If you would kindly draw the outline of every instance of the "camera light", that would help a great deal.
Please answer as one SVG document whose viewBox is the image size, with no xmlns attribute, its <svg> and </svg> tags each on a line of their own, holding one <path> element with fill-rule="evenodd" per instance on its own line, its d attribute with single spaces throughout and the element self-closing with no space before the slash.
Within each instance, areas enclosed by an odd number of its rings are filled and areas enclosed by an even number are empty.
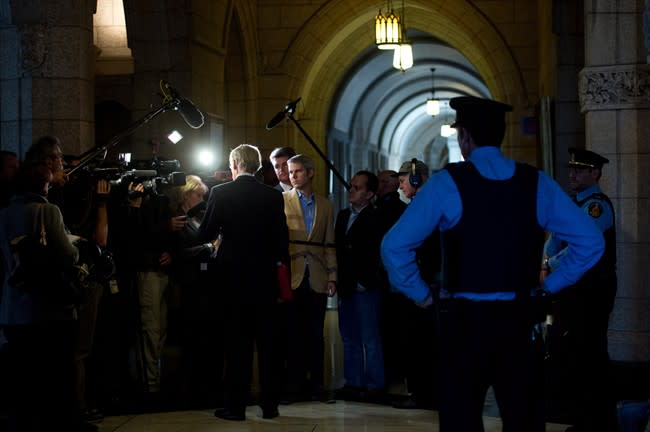
<svg viewBox="0 0 650 432">
<path fill-rule="evenodd" d="M 177 130 L 173 130 L 168 136 L 167 138 L 174 144 L 177 144 L 183 137 Z"/>
<path fill-rule="evenodd" d="M 209 150 L 203 149 L 205 150 L 200 150 L 197 155 L 198 162 L 202 165 L 205 166 L 211 166 L 215 160 L 215 156 L 213 152 Z"/>
<path fill-rule="evenodd" d="M 131 153 L 119 153 L 118 155 L 118 159 L 123 162 L 128 164 L 131 160 Z"/>
</svg>

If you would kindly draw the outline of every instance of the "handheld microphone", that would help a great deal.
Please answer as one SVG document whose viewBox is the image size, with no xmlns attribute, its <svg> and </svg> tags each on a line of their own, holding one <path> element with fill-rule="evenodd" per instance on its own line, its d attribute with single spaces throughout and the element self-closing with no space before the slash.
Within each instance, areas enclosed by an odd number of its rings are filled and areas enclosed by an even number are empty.
<svg viewBox="0 0 650 432">
<path fill-rule="evenodd" d="M 268 130 L 270 130 L 277 126 L 287 115 L 294 112 L 297 104 L 301 100 L 301 96 L 295 100 L 290 102 L 285 106 L 283 110 L 279 112 L 267 123 L 266 128 Z"/>
<path fill-rule="evenodd" d="M 190 100 L 181 97 L 176 89 L 172 87 L 170 83 L 166 81 L 163 81 L 164 87 L 171 93 L 171 97 L 177 102 L 174 106 L 174 110 L 178 111 L 188 126 L 194 129 L 197 129 L 203 126 L 204 122 L 204 115 Z"/>
</svg>

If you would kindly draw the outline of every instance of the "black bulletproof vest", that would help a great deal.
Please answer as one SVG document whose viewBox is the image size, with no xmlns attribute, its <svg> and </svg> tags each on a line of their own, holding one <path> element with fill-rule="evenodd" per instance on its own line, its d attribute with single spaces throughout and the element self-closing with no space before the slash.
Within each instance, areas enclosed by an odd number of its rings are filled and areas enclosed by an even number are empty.
<svg viewBox="0 0 650 432">
<path fill-rule="evenodd" d="M 505 180 L 493 180 L 482 177 L 472 162 L 448 165 L 447 169 L 458 189 L 462 204 L 462 215 L 457 225 L 443 235 L 445 255 L 445 288 L 451 292 L 491 293 L 496 292 L 526 292 L 538 285 L 541 257 L 543 249 L 544 233 L 537 220 L 537 195 L 538 171 L 533 166 L 517 163 L 513 177 Z"/>
</svg>

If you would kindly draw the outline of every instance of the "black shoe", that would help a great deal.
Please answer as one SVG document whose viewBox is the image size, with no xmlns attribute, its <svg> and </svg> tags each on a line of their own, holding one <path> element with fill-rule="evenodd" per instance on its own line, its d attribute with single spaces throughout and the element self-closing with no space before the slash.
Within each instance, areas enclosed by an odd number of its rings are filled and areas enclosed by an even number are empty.
<svg viewBox="0 0 650 432">
<path fill-rule="evenodd" d="M 279 412 L 277 408 L 268 408 L 262 410 L 262 418 L 265 419 L 273 419 L 279 416 Z"/>
<path fill-rule="evenodd" d="M 361 401 L 368 403 L 379 404 L 384 404 L 386 401 L 386 394 L 384 390 L 376 388 L 371 388 L 373 389 L 368 389 L 362 393 L 361 397 L 362 397 Z"/>
<path fill-rule="evenodd" d="M 86 422 L 80 422 L 79 427 L 79 432 L 97 432 L 99 427 L 95 424 L 90 423 Z"/>
<path fill-rule="evenodd" d="M 345 385 L 345 386 L 339 389 L 335 393 L 336 399 L 348 401 L 361 401 L 363 397 L 363 393 L 364 389 L 360 387 L 352 386 Z"/>
<path fill-rule="evenodd" d="M 225 420 L 236 421 L 245 421 L 245 413 L 237 413 L 230 410 L 226 408 L 217 408 L 214 413 L 215 417 L 220 418 Z"/>
<path fill-rule="evenodd" d="M 405 398 L 397 401 L 394 401 L 392 404 L 393 408 L 400 409 L 415 409 L 419 408 L 417 401 L 416 401 L 413 397 L 409 396 Z"/>
<path fill-rule="evenodd" d="M 336 403 L 336 400 L 333 392 L 329 391 L 318 391 L 312 393 L 311 398 L 312 401 L 319 401 L 323 403 L 329 404 L 333 404 Z"/>
<path fill-rule="evenodd" d="M 102 412 L 97 409 L 86 409 L 88 410 L 84 410 L 81 414 L 81 420 L 90 423 L 99 423 L 103 421 L 104 420 L 104 416 Z"/>
</svg>

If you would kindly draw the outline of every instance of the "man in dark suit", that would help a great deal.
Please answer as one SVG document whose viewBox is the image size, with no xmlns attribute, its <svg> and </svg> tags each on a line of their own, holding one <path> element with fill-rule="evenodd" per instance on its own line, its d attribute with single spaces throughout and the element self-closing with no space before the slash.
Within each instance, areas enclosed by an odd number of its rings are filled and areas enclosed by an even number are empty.
<svg viewBox="0 0 650 432">
<path fill-rule="evenodd" d="M 276 335 L 274 315 L 279 293 L 277 274 L 277 265 L 288 262 L 288 232 L 281 193 L 255 179 L 254 175 L 261 163 L 260 151 L 252 145 L 243 144 L 231 151 L 229 161 L 234 181 L 213 187 L 210 193 L 205 218 L 199 230 L 204 241 L 212 241 L 221 235 L 221 244 L 216 253 L 219 271 L 218 285 L 224 304 L 226 333 L 225 338 L 226 366 L 225 375 L 226 407 L 215 410 L 215 416 L 229 420 L 244 420 L 251 379 L 254 342 L 257 347 L 261 392 L 260 403 L 264 418 L 278 417 L 278 397 L 274 353 L 274 340 Z"/>
<path fill-rule="evenodd" d="M 383 235 L 376 210 L 371 203 L 378 186 L 377 175 L 367 171 L 358 171 L 350 182 L 349 199 L 350 207 L 339 211 L 335 226 L 335 232 L 339 283 L 338 287 L 339 299 L 339 327 L 343 342 L 344 354 L 344 371 L 345 385 L 340 393 L 343 398 L 348 400 L 363 399 L 375 400 L 383 391 L 385 386 L 383 353 L 379 327 L 381 296 L 381 290 L 379 245 Z"/>
</svg>

